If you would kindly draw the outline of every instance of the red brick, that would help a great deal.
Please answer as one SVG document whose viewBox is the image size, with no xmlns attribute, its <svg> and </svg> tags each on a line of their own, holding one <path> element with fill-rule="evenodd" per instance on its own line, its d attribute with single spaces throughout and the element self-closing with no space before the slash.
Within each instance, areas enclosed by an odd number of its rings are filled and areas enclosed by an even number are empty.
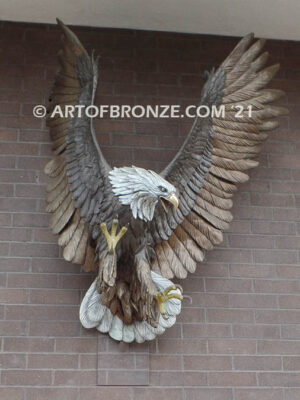
<svg viewBox="0 0 300 400">
<path fill-rule="evenodd" d="M 18 130 L 16 129 L 1 129 L 0 127 L 0 140 L 4 142 L 13 142 L 17 141 L 18 134 Z M 3 103 L 0 103 L 0 113 L 2 113 L 2 107 Z M 5 103 L 8 105 L 13 104 L 11 103 Z"/>
<path fill-rule="evenodd" d="M 214 354 L 254 354 L 256 351 L 256 345 L 255 341 L 251 340 L 228 339 L 208 339 L 208 352 Z"/>
<path fill-rule="evenodd" d="M 267 338 L 274 339 L 279 339 L 280 337 L 280 326 L 269 325 L 257 324 L 249 325 L 251 324 L 242 324 L 240 325 L 233 325 L 232 330 L 233 328 L 233 336 L 237 338 L 248 338 L 269 339 Z"/>
<path fill-rule="evenodd" d="M 4 353 L 0 354 L 0 360 L 1 368 L 4 369 L 25 369 L 26 367 L 26 356 L 27 355 L 23 354 Z"/>
<path fill-rule="evenodd" d="M 99 354 L 99 368 L 102 369 L 124 369 L 126 370 L 135 369 L 135 358 L 134 354 Z"/>
<path fill-rule="evenodd" d="M 187 323 L 191 323 L 204 322 L 205 320 L 205 311 L 204 309 L 196 308 L 187 308 L 185 307 L 183 312 L 177 317 L 177 321 L 180 322 Z"/>
<path fill-rule="evenodd" d="M 53 243 L 57 243 L 57 239 L 58 239 L 57 235 L 54 235 L 49 228 L 41 228 L 39 229 L 34 229 L 34 241 L 37 242 Z"/>
<path fill-rule="evenodd" d="M 255 220 L 263 220 L 268 219 L 268 220 L 272 219 L 273 214 L 272 212 L 272 208 L 268 207 L 261 207 L 257 206 L 253 207 L 247 206 L 247 207 L 240 205 L 234 208 L 234 217 L 238 219 Z"/>
<path fill-rule="evenodd" d="M 184 373 L 180 371 L 150 371 L 150 386 L 162 386 L 160 387 L 168 386 L 172 387 L 173 386 L 183 386 L 184 384 Z M 205 374 L 201 374 L 202 380 L 200 377 L 200 381 L 199 384 L 201 385 L 203 382 L 203 375 Z M 130 384 L 134 384 L 134 379 L 133 377 L 132 383 L 128 383 Z M 125 381 L 123 381 L 124 385 Z"/>
<path fill-rule="evenodd" d="M 8 337 L 4 339 L 4 351 L 9 352 L 52 352 L 54 349 L 54 339 L 44 338 L 31 338 L 29 337 L 21 338 Z"/>
<path fill-rule="evenodd" d="M 300 383 L 300 374 L 298 373 L 279 373 L 281 372 L 274 373 L 262 372 L 258 374 L 258 380 L 260 385 L 263 386 L 284 387 L 299 387 Z"/>
<path fill-rule="evenodd" d="M 210 252 L 207 256 L 207 261 L 212 262 L 220 262 L 225 263 L 223 262 L 235 263 L 252 262 L 252 254 L 250 250 L 238 249 L 234 250 L 230 249 L 221 249 L 215 248 L 213 252 Z"/>
<path fill-rule="evenodd" d="M 296 309 L 300 308 L 300 296 L 296 295 L 281 295 L 283 296 L 279 296 L 279 307 L 285 309 Z"/>
<path fill-rule="evenodd" d="M 299 221 L 300 217 L 300 212 L 298 208 L 285 208 L 287 209 L 281 208 L 275 208 L 273 211 L 274 218 L 275 220 L 284 221 L 291 221 L 296 222 L 294 221 Z"/>
<path fill-rule="evenodd" d="M 139 120 L 136 124 L 136 133 L 138 134 L 157 135 L 159 132 L 159 135 L 163 134 L 169 136 L 177 136 L 178 134 L 178 128 L 177 124 L 174 124 L 171 120 L 167 120 L 164 122 L 158 122 L 158 124 L 155 120 L 155 123 L 151 121 L 143 122 L 139 122 Z"/>
<path fill-rule="evenodd" d="M 263 341 L 259 341 L 258 344 L 258 353 L 261 354 L 269 354 L 296 355 L 300 354 L 300 343 L 296 341 L 287 341 L 283 340 L 279 341 L 270 341 L 267 340 Z"/>
<path fill-rule="evenodd" d="M 50 157 L 35 157 L 28 156 L 24 157 L 19 157 L 18 160 L 18 166 L 19 168 L 23 168 L 26 170 L 30 169 L 35 170 L 39 170 L 40 174 L 40 179 L 45 176 L 43 170 L 47 162 L 49 161 Z M 50 145 L 47 144 L 47 147 L 50 148 Z M 43 145 L 41 145 L 41 148 L 43 148 Z M 42 152 L 41 155 L 43 155 Z M 38 181 L 34 182 L 37 183 L 37 182 Z"/>
<path fill-rule="evenodd" d="M 298 323 L 299 319 L 299 310 L 257 310 L 256 313 L 256 321 L 262 323 L 268 323 L 273 324 L 284 323 L 282 324 L 289 323 L 294 323 L 294 324 Z"/>
<path fill-rule="evenodd" d="M 69 321 L 78 321 L 78 307 L 68 306 L 59 306 L 61 307 L 44 305 L 45 306 L 15 305 L 17 306 L 9 305 L 8 304 L 7 309 L 6 319 L 11 320 L 27 320 L 38 321 L 53 320 L 58 321 L 62 320 Z"/>
<path fill-rule="evenodd" d="M 40 258 L 36 258 L 32 260 L 32 271 L 34 272 L 41 273 L 67 273 L 71 274 L 78 273 L 79 269 L 79 266 L 66 261 L 64 259 L 46 258 L 48 259 Z"/>
<path fill-rule="evenodd" d="M 19 304 L 28 303 L 29 299 L 29 291 L 25 289 L 16 289 L 0 288 L 0 303 L 12 303 Z"/>
<path fill-rule="evenodd" d="M 233 308 L 277 308 L 277 296 L 273 295 L 247 294 L 233 294 L 233 293 L 229 295 L 229 306 Z"/>
<path fill-rule="evenodd" d="M 94 370 L 98 369 L 98 354 L 80 354 L 80 356 L 79 365 L 80 369 L 94 369 Z M 105 371 L 100 371 L 99 369 L 100 373 L 101 374 L 105 374 Z"/>
<path fill-rule="evenodd" d="M 257 249 L 264 248 L 262 249 L 267 248 L 267 249 L 274 248 L 274 240 L 271 236 L 252 235 L 250 236 L 237 234 L 239 235 L 229 235 L 229 243 L 231 247 L 236 248 L 259 248 Z"/>
<path fill-rule="evenodd" d="M 11 226 L 12 222 L 12 215 L 7 213 L 4 213 L 0 214 L 0 222 L 1 226 Z"/>
<path fill-rule="evenodd" d="M 179 355 L 169 355 L 151 354 L 150 357 L 150 369 L 151 371 L 158 370 L 181 370 L 182 368 L 182 357 Z"/>
<path fill-rule="evenodd" d="M 0 228 L 0 240 L 7 241 L 30 241 L 32 233 L 33 232 L 29 229 L 25 228 L 26 229 L 18 228 L 19 229 L 11 228 Z"/>
<path fill-rule="evenodd" d="M 36 274 L 32 273 L 28 274 L 21 274 L 16 273 L 12 274 L 8 274 L 8 287 L 23 287 L 25 286 L 29 288 L 35 288 L 33 287 L 42 288 L 57 287 L 57 276 L 55 275 L 41 274 Z"/>
<path fill-rule="evenodd" d="M 300 274 L 299 267 L 297 266 L 292 266 L 280 265 L 282 266 L 278 266 L 277 271 L 278 269 L 278 277 L 282 279 L 286 278 L 289 279 L 298 279 L 300 278 Z"/>
<path fill-rule="evenodd" d="M 20 141 L 23 142 L 39 142 L 37 143 L 44 142 L 49 142 L 51 141 L 49 135 L 50 134 L 46 131 L 38 130 L 33 130 L 27 129 L 29 130 L 21 130 L 20 135 Z M 30 107 L 29 113 L 32 113 L 32 107 Z M 24 106 L 22 112 L 24 113 Z"/>
<path fill-rule="evenodd" d="M 57 338 L 56 341 L 56 352 L 63 353 L 94 353 L 96 350 L 96 335 L 95 337 L 79 338 Z"/>
<path fill-rule="evenodd" d="M 300 247 L 299 238 L 295 236 L 282 236 L 276 238 L 276 243 L 275 241 L 276 248 L 281 249 L 298 249 L 299 251 Z"/>
<path fill-rule="evenodd" d="M 283 369 L 289 371 L 299 371 L 300 361 L 300 357 L 294 356 L 290 356 L 292 357 L 283 357 Z"/>
<path fill-rule="evenodd" d="M 282 400 L 283 398 L 283 394 L 281 389 L 269 389 L 259 388 L 243 389 L 237 388 L 235 391 L 236 398 L 240 400 L 255 400 L 259 399 L 268 400 Z"/>
<path fill-rule="evenodd" d="M 28 331 L 26 322 L 24 321 L 7 321 L 1 320 L 0 323 L 0 335 L 3 336 L 11 336 L 16 335 L 21 336 L 25 336 Z"/>
<path fill-rule="evenodd" d="M 80 391 L 80 400 L 89 400 L 92 398 L 98 398 L 103 396 L 104 398 L 108 398 L 111 400 L 132 400 L 132 393 L 131 389 L 124 387 L 113 387 L 107 388 L 97 386 L 99 387 L 85 388 L 81 388 Z"/>
<path fill-rule="evenodd" d="M 159 354 L 202 354 L 207 352 L 207 341 L 205 340 L 183 339 L 169 339 L 165 340 L 162 336 L 158 343 L 158 348 Z M 154 346 L 151 342 L 149 346 Z"/>
<path fill-rule="evenodd" d="M 205 386 L 209 383 L 208 382 L 207 374 L 202 372 L 193 372 L 187 371 L 185 372 L 184 373 L 184 386 Z"/>
<path fill-rule="evenodd" d="M 227 232 L 246 234 L 244 233 L 250 233 L 251 229 L 251 223 L 250 221 L 234 219 L 230 224 L 230 226 Z"/>
<path fill-rule="evenodd" d="M 15 386 L 17 381 L 19 386 L 34 386 L 41 385 L 46 386 L 51 384 L 51 371 L 29 370 L 7 370 L 2 372 L 2 384 L 9 386 Z"/>
<path fill-rule="evenodd" d="M 29 184 L 23 185 L 20 184 L 16 185 L 16 195 L 19 197 L 41 198 L 44 198 L 46 192 L 45 191 L 45 186 L 41 185 L 37 185 Z"/>
<path fill-rule="evenodd" d="M 37 214 L 39 213 L 31 214 L 26 213 L 24 214 L 20 213 L 13 215 L 13 226 L 22 227 L 44 227 L 48 226 L 49 219 L 49 215 L 45 214 Z"/>
<path fill-rule="evenodd" d="M 54 384 L 57 386 L 86 386 L 95 385 L 96 383 L 96 371 L 88 371 L 68 370 L 68 371 L 56 369 L 55 373 Z"/>
<path fill-rule="evenodd" d="M 202 264 L 195 272 L 194 276 L 209 277 L 228 277 L 229 275 L 229 271 L 228 264 L 203 264 L 202 262 Z"/>
<path fill-rule="evenodd" d="M 39 289 L 32 289 L 30 296 L 30 300 L 32 304 L 74 304 L 79 303 L 79 292 L 71 290 Z"/>
<path fill-rule="evenodd" d="M 204 290 L 204 281 L 202 277 L 200 278 L 196 276 L 191 282 L 190 280 L 184 282 L 184 291 L 190 293 L 202 291 Z"/>
<path fill-rule="evenodd" d="M 16 164 L 16 160 L 17 160 L 16 156 L 12 156 L 0 155 L 0 168 L 11 169 L 15 168 Z"/>
<path fill-rule="evenodd" d="M 161 149 L 142 149 L 136 150 L 138 149 L 133 149 L 134 159 L 137 161 L 142 160 L 145 158 L 151 161 L 159 161 L 164 158 L 164 161 L 171 161 L 175 153 L 171 150 Z"/>
<path fill-rule="evenodd" d="M 189 323 L 183 325 L 183 336 L 184 338 L 207 337 L 231 337 L 231 327 L 228 323 L 228 325 L 222 324 L 208 324 L 210 323 L 200 324 L 197 323 L 193 324 L 189 324 Z"/>
<path fill-rule="evenodd" d="M 232 361 L 231 357 L 227 356 L 183 356 L 183 364 L 184 370 L 195 370 L 201 371 L 216 370 L 214 371 L 231 370 L 232 368 Z"/>
<path fill-rule="evenodd" d="M 15 155 L 13 154 L 20 155 L 37 155 L 38 153 L 38 145 L 36 144 L 15 143 L 2 143 L 1 148 L 1 154 L 8 154 Z"/>
<path fill-rule="evenodd" d="M 256 370 L 256 371 L 260 370 L 264 371 L 265 370 L 282 370 L 282 364 L 281 357 L 257 356 L 234 356 L 234 368 L 237 370 L 247 370 L 251 371 Z"/>
<path fill-rule="evenodd" d="M 288 400 L 297 400 L 299 397 L 300 393 L 300 389 L 294 388 L 288 388 L 284 390 L 285 395 L 285 399 Z"/>
<path fill-rule="evenodd" d="M 277 234 L 288 235 L 292 235 L 296 233 L 295 224 L 294 222 L 288 222 L 280 221 L 282 222 L 270 221 L 253 221 L 252 224 L 252 232 L 255 233 L 266 234 L 270 234 L 274 235 Z"/>
<path fill-rule="evenodd" d="M 241 264 L 237 264 L 235 265 L 231 265 L 230 268 L 230 275 L 233 277 L 256 278 L 274 278 L 276 275 L 276 267 L 273 265 L 261 265 Z"/>
<path fill-rule="evenodd" d="M 42 337 L 52 336 L 57 337 L 62 336 L 66 337 L 79 336 L 80 334 L 80 323 L 78 320 L 76 321 L 30 321 L 30 329 L 29 331 L 31 336 L 44 336 Z"/>
<path fill-rule="evenodd" d="M 298 155 L 296 155 L 288 154 L 290 155 L 282 154 L 279 156 L 274 156 L 270 155 L 270 166 L 272 167 L 291 168 L 298 168 L 300 167 L 300 163 Z"/>
<path fill-rule="evenodd" d="M 0 256 L 8 256 L 9 252 L 9 243 L 0 243 Z"/>
<path fill-rule="evenodd" d="M 256 386 L 256 374 L 252 372 L 210 372 L 208 377 L 209 385 L 212 386 Z"/>
<path fill-rule="evenodd" d="M 57 257 L 58 255 L 58 246 L 50 244 L 26 243 L 28 244 L 18 243 L 13 243 L 11 246 L 11 254 L 14 256 L 37 257 Z"/>
<path fill-rule="evenodd" d="M 252 283 L 250 279 L 236 279 L 232 278 L 228 279 L 216 278 L 207 278 L 206 280 L 205 278 L 206 289 L 210 292 L 246 292 L 248 293 L 252 291 Z"/>
<path fill-rule="evenodd" d="M 114 134 L 113 137 L 113 145 L 121 146 L 140 147 L 156 147 L 156 138 L 150 135 L 120 135 Z"/>
<path fill-rule="evenodd" d="M 1 400 L 24 400 L 24 388 L 18 387 L 20 388 L 12 388 L 4 387 L 0 387 L 0 392 Z"/>
<path fill-rule="evenodd" d="M 77 274 L 71 275 L 65 275 L 61 274 L 59 277 L 59 287 L 63 288 L 64 289 L 88 289 L 89 287 L 92 283 L 95 278 L 94 276 L 88 275 L 81 273 Z"/>
<path fill-rule="evenodd" d="M 264 263 L 268 264 L 272 263 L 277 264 L 296 264 L 297 262 L 297 252 L 292 250 L 270 250 L 266 249 L 264 250 L 254 250 L 254 259 L 256 263 Z"/>
<path fill-rule="evenodd" d="M 298 324 L 292 325 L 294 324 L 289 324 L 287 325 L 283 325 L 281 329 L 282 330 L 281 334 L 282 338 L 287 339 L 299 339 L 300 337 L 300 327 Z"/>
<path fill-rule="evenodd" d="M 223 388 L 218 389 L 210 388 L 185 388 L 184 393 L 185 391 L 186 400 L 232 400 L 233 396 L 232 391 L 231 389 Z"/>
<path fill-rule="evenodd" d="M 52 388 L 48 387 L 50 388 L 28 388 L 27 391 L 27 398 L 31 400 L 77 400 L 78 394 L 78 390 L 74 388 Z"/>
<path fill-rule="evenodd" d="M 28 368 L 33 369 L 55 369 L 59 366 L 59 369 L 76 369 L 78 366 L 79 359 L 78 355 L 73 355 L 63 354 L 65 355 L 57 354 L 30 354 L 28 358 Z"/>
<path fill-rule="evenodd" d="M 0 171 L 0 182 L 6 182 L 11 183 L 16 182 L 20 182 L 24 183 L 29 182 L 36 182 L 37 177 L 35 173 L 33 171 L 17 170 L 2 170 L 4 171 Z"/>
<path fill-rule="evenodd" d="M 207 309 L 207 321 L 211 323 L 250 323 L 254 321 L 254 315 L 253 310 L 226 309 L 222 309 L 221 308 L 217 309 Z"/>
<path fill-rule="evenodd" d="M 254 280 L 254 287 L 256 292 L 267 293 L 298 293 L 299 289 L 299 283 L 298 281 L 286 280 L 287 281 L 274 280 L 264 279 Z"/>
</svg>

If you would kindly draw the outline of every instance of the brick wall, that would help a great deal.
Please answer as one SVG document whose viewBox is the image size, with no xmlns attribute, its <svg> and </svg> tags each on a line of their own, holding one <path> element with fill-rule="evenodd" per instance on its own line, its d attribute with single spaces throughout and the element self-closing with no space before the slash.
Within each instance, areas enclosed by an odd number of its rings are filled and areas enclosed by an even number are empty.
<svg viewBox="0 0 300 400">
<path fill-rule="evenodd" d="M 116 400 L 163 399 L 170 397 L 174 400 L 294 400 L 300 398 L 300 269 L 299 265 L 300 195 L 300 118 L 300 42 L 267 41 L 272 63 L 280 61 L 282 68 L 273 86 L 288 91 L 283 103 L 288 105 L 291 117 L 282 119 L 280 130 L 272 134 L 260 158 L 260 166 L 252 172 L 250 182 L 242 186 L 235 198 L 234 220 L 222 246 L 210 253 L 195 275 L 183 281 L 184 292 L 192 297 L 192 304 L 186 299 L 178 324 L 156 342 L 150 343 L 150 385 L 146 387 L 97 387 L 97 334 L 81 328 L 78 319 L 78 306 L 93 277 L 61 259 L 56 239 L 47 228 L 49 217 L 45 212 L 44 194 L 46 179 L 42 170 L 51 153 L 48 134 L 43 120 L 32 118 L 32 105 L 45 103 L 57 65 L 55 56 L 59 47 L 59 33 L 54 26 L 0 23 L 0 183 L 0 256 L 0 270 L 1 400 L 85 400 L 93 398 Z M 202 82 L 201 73 L 222 61 L 237 41 L 231 38 L 121 30 L 76 28 L 76 32 L 90 51 L 93 47 L 100 55 L 100 92 L 96 104 L 188 104 L 197 102 Z M 171 158 L 182 142 L 192 121 L 164 120 L 106 120 L 96 122 L 99 141 L 108 160 L 116 165 L 134 164 L 158 170 Z M 106 361 L 108 370 L 122 361 L 116 357 Z M 107 345 L 114 351 L 115 345 L 110 339 Z M 98 343 L 107 343 L 103 335 Z M 126 364 L 128 371 L 133 367 Z"/>
</svg>

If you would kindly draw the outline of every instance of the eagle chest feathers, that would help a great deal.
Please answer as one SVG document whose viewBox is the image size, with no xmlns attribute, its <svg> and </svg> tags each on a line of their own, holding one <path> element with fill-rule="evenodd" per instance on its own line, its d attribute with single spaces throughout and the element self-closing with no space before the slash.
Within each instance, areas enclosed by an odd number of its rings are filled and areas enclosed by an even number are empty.
<svg viewBox="0 0 300 400">
<path fill-rule="evenodd" d="M 87 271 L 96 270 L 97 277 L 85 295 L 80 307 L 80 321 L 85 328 L 95 328 L 117 340 L 127 342 L 152 340 L 174 324 L 181 310 L 182 288 L 170 280 L 174 278 L 185 279 L 189 273 L 195 272 L 197 264 L 203 261 L 205 252 L 211 250 L 223 240 L 223 231 L 229 228 L 233 195 L 239 184 L 248 180 L 248 170 L 259 164 L 255 159 L 268 132 L 278 127 L 277 117 L 287 113 L 286 109 L 270 104 L 285 94 L 267 87 L 280 66 L 276 65 L 265 67 L 269 54 L 263 51 L 264 40 L 253 41 L 253 33 L 244 37 L 219 67 L 208 74 L 201 93 L 200 105 L 209 108 L 223 106 L 226 114 L 196 118 L 182 146 L 174 158 L 160 174 L 136 167 L 111 168 L 103 156 L 95 135 L 93 121 L 84 112 L 67 118 L 62 115 L 51 117 L 52 111 L 58 106 L 64 109 L 65 103 L 87 107 L 94 104 L 98 78 L 97 59 L 89 55 L 75 35 L 59 20 L 62 33 L 62 49 L 59 55 L 60 69 L 55 78 L 47 122 L 53 144 L 54 158 L 44 167 L 49 179 L 47 190 L 47 210 L 52 213 L 50 226 L 52 231 L 59 235 L 58 242 L 63 249 L 63 257 L 70 262 L 79 264 Z M 236 108 L 243 105 L 243 110 L 237 113 Z M 247 110 L 252 107 L 251 117 Z"/>
</svg>

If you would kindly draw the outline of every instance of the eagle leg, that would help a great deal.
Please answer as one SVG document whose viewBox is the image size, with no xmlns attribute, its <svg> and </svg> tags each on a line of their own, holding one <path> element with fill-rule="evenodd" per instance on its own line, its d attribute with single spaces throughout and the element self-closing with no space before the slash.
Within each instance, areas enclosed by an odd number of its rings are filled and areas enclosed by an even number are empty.
<svg viewBox="0 0 300 400">
<path fill-rule="evenodd" d="M 108 253 L 113 254 L 117 245 L 119 241 L 127 231 L 127 227 L 123 226 L 120 230 L 118 234 L 115 233 L 117 232 L 118 220 L 114 219 L 112 223 L 111 233 L 109 234 L 108 230 L 107 229 L 106 223 L 104 222 L 100 224 L 100 227 L 104 235 L 107 242 L 108 248 Z"/>
<path fill-rule="evenodd" d="M 166 311 L 164 305 L 165 302 L 171 299 L 177 299 L 181 301 L 183 300 L 183 298 L 182 294 L 176 294 L 178 293 L 169 294 L 170 291 L 179 289 L 181 293 L 183 292 L 183 290 L 181 286 L 176 284 L 177 285 L 172 285 L 165 289 L 164 292 L 160 292 L 158 293 L 154 296 L 158 303 L 160 313 L 163 317 L 166 313 Z"/>
<path fill-rule="evenodd" d="M 118 220 L 114 219 L 112 223 L 111 233 L 108 232 L 106 223 L 101 223 L 100 226 L 107 243 L 107 249 L 101 252 L 99 257 L 100 259 L 98 277 L 97 289 L 99 293 L 104 293 L 106 289 L 106 284 L 110 287 L 114 287 L 117 274 L 117 265 L 116 246 L 127 230 L 127 228 L 123 226 L 117 234 L 117 230 Z"/>
</svg>

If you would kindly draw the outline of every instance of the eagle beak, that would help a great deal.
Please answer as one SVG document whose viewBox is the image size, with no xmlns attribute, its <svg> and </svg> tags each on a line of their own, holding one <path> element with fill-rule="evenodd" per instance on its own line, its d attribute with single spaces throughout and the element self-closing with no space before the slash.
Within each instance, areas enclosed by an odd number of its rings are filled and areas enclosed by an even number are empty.
<svg viewBox="0 0 300 400">
<path fill-rule="evenodd" d="M 178 198 L 174 192 L 172 193 L 166 197 L 162 196 L 161 199 L 162 205 L 167 213 L 168 209 L 169 204 L 167 203 L 171 203 L 173 206 L 175 210 L 177 210 L 179 205 L 179 201 Z"/>
</svg>

